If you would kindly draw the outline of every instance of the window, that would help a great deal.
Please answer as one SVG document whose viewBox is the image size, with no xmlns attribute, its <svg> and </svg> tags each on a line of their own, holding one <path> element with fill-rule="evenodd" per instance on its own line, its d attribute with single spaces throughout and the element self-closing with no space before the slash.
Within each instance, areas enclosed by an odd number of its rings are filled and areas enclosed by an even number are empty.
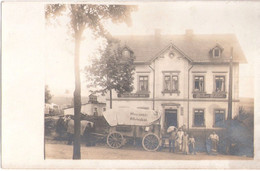
<svg viewBox="0 0 260 171">
<path fill-rule="evenodd" d="M 172 76 L 172 89 L 173 91 L 177 91 L 178 89 L 178 76 Z"/>
<path fill-rule="evenodd" d="M 203 92 L 204 90 L 204 76 L 195 76 L 194 79 L 194 91 L 198 91 Z"/>
<path fill-rule="evenodd" d="M 214 47 L 212 54 L 214 58 L 219 58 L 221 55 L 221 49 L 217 47 L 215 49 Z"/>
<path fill-rule="evenodd" d="M 124 50 L 123 53 L 123 57 L 125 58 L 129 58 L 130 56 L 130 52 L 128 50 Z"/>
<path fill-rule="evenodd" d="M 219 57 L 220 55 L 220 50 L 218 49 L 214 49 L 214 57 Z"/>
<path fill-rule="evenodd" d="M 173 91 L 178 91 L 178 76 L 176 75 L 174 75 L 170 73 L 166 73 L 164 76 L 164 91 L 170 91 L 175 92 Z"/>
<path fill-rule="evenodd" d="M 148 91 L 148 76 L 139 76 L 139 91 Z"/>
<path fill-rule="evenodd" d="M 174 57 L 174 53 L 172 51 L 169 55 L 170 58 L 173 58 Z"/>
<path fill-rule="evenodd" d="M 225 92 L 225 76 L 215 76 L 215 92 Z"/>
<path fill-rule="evenodd" d="M 204 109 L 195 109 L 194 112 L 194 126 L 201 127 L 201 126 L 205 126 L 204 111 Z"/>
<path fill-rule="evenodd" d="M 106 108 L 103 108 L 104 113 L 106 110 Z"/>
<path fill-rule="evenodd" d="M 93 114 L 94 116 L 98 116 L 98 111 L 96 107 L 95 106 Z"/>
<path fill-rule="evenodd" d="M 217 127 L 223 127 L 224 126 L 225 114 L 225 110 L 221 109 L 218 109 L 214 111 L 215 113 L 215 121 L 214 126 Z"/>
<path fill-rule="evenodd" d="M 172 78 L 168 75 L 164 77 L 165 87 L 164 89 L 166 90 L 170 90 L 171 88 L 171 80 L 170 82 L 171 79 Z"/>
</svg>

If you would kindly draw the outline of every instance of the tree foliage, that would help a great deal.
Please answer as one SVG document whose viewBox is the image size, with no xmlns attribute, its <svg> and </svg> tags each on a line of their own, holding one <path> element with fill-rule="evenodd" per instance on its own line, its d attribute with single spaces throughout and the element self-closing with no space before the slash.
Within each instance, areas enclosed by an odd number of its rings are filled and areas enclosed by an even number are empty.
<svg viewBox="0 0 260 171">
<path fill-rule="evenodd" d="M 48 85 L 45 85 L 45 103 L 49 103 L 52 98 L 52 96 L 49 89 Z"/>
<path fill-rule="evenodd" d="M 96 90 L 93 92 L 99 92 L 103 94 L 112 89 L 117 91 L 117 93 L 131 92 L 133 89 L 133 80 L 134 80 L 133 76 L 135 68 L 134 64 L 133 64 L 135 57 L 132 51 L 126 47 L 120 47 L 118 43 L 110 42 L 105 51 L 102 55 L 100 59 L 94 59 L 91 66 L 85 68 L 85 73 L 90 87 L 95 87 Z M 124 56 L 123 53 L 124 50 L 126 50 L 129 52 L 129 56 Z"/>
<path fill-rule="evenodd" d="M 137 9 L 136 6 L 114 5 L 110 5 L 76 4 L 50 4 L 45 6 L 45 16 L 47 20 L 52 19 L 56 20 L 58 15 L 59 16 L 67 13 L 70 19 L 68 24 L 69 28 L 69 32 L 72 36 L 75 42 L 74 55 L 74 68 L 75 80 L 74 103 L 74 132 L 73 155 L 73 159 L 81 159 L 80 150 L 80 122 L 81 100 L 81 91 L 80 70 L 79 66 L 80 60 L 80 46 L 84 30 L 87 28 L 91 29 L 95 35 L 102 36 L 106 38 L 110 36 L 103 25 L 104 21 L 110 20 L 114 23 L 124 22 L 130 25 L 131 23 L 131 12 Z"/>
</svg>

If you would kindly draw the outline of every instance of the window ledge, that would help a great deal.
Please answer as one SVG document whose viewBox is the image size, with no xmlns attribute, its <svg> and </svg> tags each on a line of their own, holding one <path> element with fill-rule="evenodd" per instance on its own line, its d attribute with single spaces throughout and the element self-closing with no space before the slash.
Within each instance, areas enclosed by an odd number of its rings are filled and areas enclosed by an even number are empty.
<svg viewBox="0 0 260 171">
<path fill-rule="evenodd" d="M 220 128 L 224 129 L 226 127 L 222 126 L 219 126 L 213 125 L 213 128 L 219 128 L 222 129 Z"/>
<path fill-rule="evenodd" d="M 221 91 L 217 92 L 215 91 L 211 93 L 214 94 L 227 94 L 227 92 L 225 91 Z"/>
<path fill-rule="evenodd" d="M 206 94 L 206 92 L 204 91 L 194 91 L 191 93 L 196 94 Z"/>
<path fill-rule="evenodd" d="M 194 125 L 192 125 L 192 127 L 199 128 L 205 128 L 207 126 L 205 125 L 200 126 Z"/>
<path fill-rule="evenodd" d="M 137 91 L 136 94 L 150 94 L 150 91 Z"/>
<path fill-rule="evenodd" d="M 180 93 L 180 91 L 178 90 L 166 90 L 162 91 L 163 96 L 165 94 L 171 94 L 169 95 L 175 94 L 179 95 Z"/>
</svg>

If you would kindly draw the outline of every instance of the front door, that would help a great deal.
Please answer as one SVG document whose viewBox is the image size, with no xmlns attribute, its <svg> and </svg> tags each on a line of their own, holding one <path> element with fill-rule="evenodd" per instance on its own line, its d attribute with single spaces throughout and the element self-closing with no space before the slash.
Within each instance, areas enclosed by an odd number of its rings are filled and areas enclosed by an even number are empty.
<svg viewBox="0 0 260 171">
<path fill-rule="evenodd" d="M 169 126 L 173 126 L 178 127 L 177 113 L 177 109 L 165 109 L 165 118 L 166 130 Z"/>
</svg>

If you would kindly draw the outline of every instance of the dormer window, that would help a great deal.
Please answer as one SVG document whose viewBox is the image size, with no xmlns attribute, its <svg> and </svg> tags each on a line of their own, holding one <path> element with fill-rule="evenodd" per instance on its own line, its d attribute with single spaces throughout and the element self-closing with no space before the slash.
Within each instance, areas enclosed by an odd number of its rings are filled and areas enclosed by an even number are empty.
<svg viewBox="0 0 260 171">
<path fill-rule="evenodd" d="M 211 54 L 213 58 L 220 58 L 222 53 L 223 49 L 220 45 L 216 45 L 212 50 L 211 48 Z"/>
<path fill-rule="evenodd" d="M 220 51 L 217 47 L 215 50 L 214 48 L 213 55 L 213 56 L 217 58 L 218 57 L 220 57 Z"/>
<path fill-rule="evenodd" d="M 125 58 L 129 58 L 130 56 L 130 54 L 129 50 L 125 49 L 123 52 L 123 57 Z"/>
</svg>

